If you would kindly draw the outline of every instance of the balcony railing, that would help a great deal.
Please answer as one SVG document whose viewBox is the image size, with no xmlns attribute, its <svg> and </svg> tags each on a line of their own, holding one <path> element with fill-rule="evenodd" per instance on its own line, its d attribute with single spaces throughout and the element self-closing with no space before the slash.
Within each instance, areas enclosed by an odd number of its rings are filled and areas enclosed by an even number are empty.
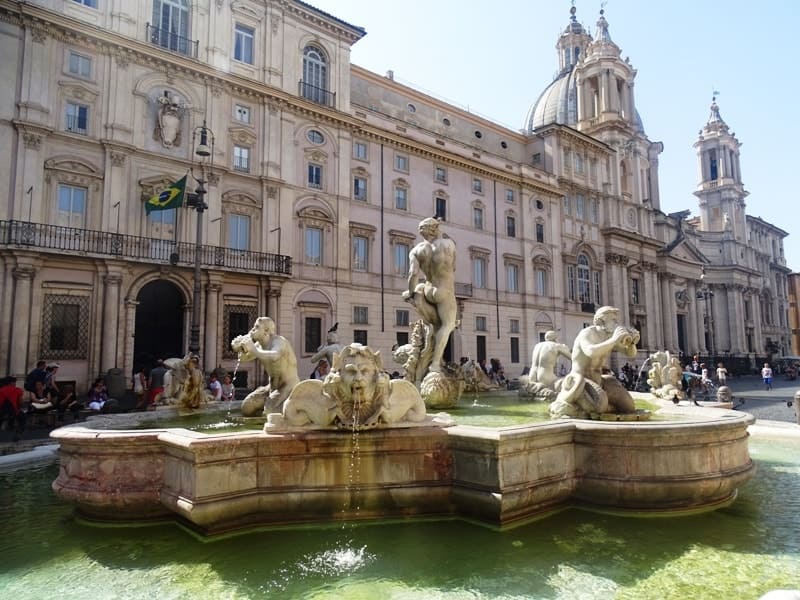
<svg viewBox="0 0 800 600">
<path fill-rule="evenodd" d="M 127 260 L 160 264 L 169 264 L 193 267 L 196 245 L 190 242 L 182 242 L 53 225 L 18 221 L 0 221 L 0 246 L 25 248 L 70 255 L 81 255 L 115 256 Z M 201 266 L 240 271 L 277 274 L 290 276 L 292 271 L 291 258 L 285 255 L 247 251 L 208 245 L 201 245 L 200 250 Z"/>
<path fill-rule="evenodd" d="M 473 293 L 473 288 L 472 284 L 466 283 L 455 282 L 455 293 L 456 297 L 467 298 L 472 297 Z"/>
<path fill-rule="evenodd" d="M 302 97 L 318 104 L 331 107 L 335 107 L 335 93 L 328 91 L 324 89 L 305 82 L 301 80 L 298 85 L 298 94 Z"/>
<path fill-rule="evenodd" d="M 147 39 L 152 43 L 165 49 L 196 59 L 198 55 L 198 50 L 199 42 L 180 36 L 173 32 L 152 25 L 147 22 L 146 27 Z"/>
</svg>

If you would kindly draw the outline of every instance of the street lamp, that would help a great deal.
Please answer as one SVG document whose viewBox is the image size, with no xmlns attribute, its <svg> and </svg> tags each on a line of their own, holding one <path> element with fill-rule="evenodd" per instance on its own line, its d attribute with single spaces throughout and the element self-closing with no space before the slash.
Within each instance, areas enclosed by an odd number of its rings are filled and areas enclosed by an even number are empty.
<svg viewBox="0 0 800 600">
<path fill-rule="evenodd" d="M 705 299 L 705 326 L 707 350 L 712 358 L 715 354 L 714 347 L 714 341 L 713 316 L 711 308 L 711 300 L 715 294 L 709 288 L 705 279 L 705 269 L 703 266 L 700 278 L 702 286 L 696 295 L 697 299 Z"/>
<path fill-rule="evenodd" d="M 204 120 L 202 126 L 195 127 L 192 134 L 192 142 L 193 154 L 199 157 L 198 161 L 200 173 L 199 177 L 195 176 L 193 159 L 192 175 L 197 182 L 197 186 L 194 193 L 187 194 L 186 206 L 197 211 L 196 235 L 195 248 L 192 314 L 188 352 L 199 357 L 200 351 L 201 270 L 202 238 L 202 214 L 208 207 L 204 200 L 207 191 L 205 187 L 206 181 L 206 167 L 208 159 L 209 175 L 213 166 L 213 158 L 214 136 Z"/>
</svg>

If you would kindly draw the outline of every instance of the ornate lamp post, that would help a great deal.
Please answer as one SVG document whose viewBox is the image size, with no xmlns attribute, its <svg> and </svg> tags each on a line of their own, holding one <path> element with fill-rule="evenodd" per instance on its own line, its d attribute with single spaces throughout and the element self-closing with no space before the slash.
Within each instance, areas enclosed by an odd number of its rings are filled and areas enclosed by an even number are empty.
<svg viewBox="0 0 800 600">
<path fill-rule="evenodd" d="M 190 354 L 200 355 L 201 267 L 202 243 L 202 214 L 208 207 L 204 199 L 207 192 L 206 187 L 206 169 L 207 165 L 210 173 L 213 166 L 213 158 L 214 136 L 204 121 L 202 126 L 195 127 L 192 134 L 192 142 L 193 154 L 198 157 L 197 161 L 200 173 L 198 178 L 194 173 L 194 157 L 192 172 L 197 184 L 194 194 L 187 194 L 187 206 L 196 210 L 197 214 L 193 286 L 192 315 L 188 350 Z"/>
<path fill-rule="evenodd" d="M 707 349 L 711 357 L 715 357 L 714 340 L 714 327 L 713 316 L 711 308 L 711 300 L 715 294 L 709 288 L 705 278 L 705 267 L 703 267 L 700 278 L 702 286 L 697 293 L 697 299 L 705 299 L 705 326 Z"/>
</svg>

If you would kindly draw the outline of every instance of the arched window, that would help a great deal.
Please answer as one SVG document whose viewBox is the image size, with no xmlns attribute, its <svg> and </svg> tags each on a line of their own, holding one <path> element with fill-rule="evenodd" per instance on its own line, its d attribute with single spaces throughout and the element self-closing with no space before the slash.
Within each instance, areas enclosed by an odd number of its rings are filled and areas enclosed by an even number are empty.
<svg viewBox="0 0 800 600">
<path fill-rule="evenodd" d="M 303 64 L 303 79 L 301 83 L 301 95 L 305 98 L 317 103 L 326 105 L 330 104 L 328 100 L 330 95 L 327 90 L 327 65 L 324 53 L 317 46 L 309 45 L 304 49 Z"/>
<path fill-rule="evenodd" d="M 572 301 L 576 301 L 583 304 L 602 304 L 601 275 L 600 271 L 592 269 L 590 259 L 584 252 L 577 256 L 576 265 L 567 265 L 567 297 Z"/>
</svg>

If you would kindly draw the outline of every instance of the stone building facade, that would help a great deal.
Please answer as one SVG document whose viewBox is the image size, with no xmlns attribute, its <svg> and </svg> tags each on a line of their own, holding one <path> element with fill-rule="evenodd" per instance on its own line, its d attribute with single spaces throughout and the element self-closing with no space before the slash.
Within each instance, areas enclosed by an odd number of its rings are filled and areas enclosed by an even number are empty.
<svg viewBox="0 0 800 600">
<path fill-rule="evenodd" d="M 144 201 L 187 174 L 189 191 L 204 179 L 208 210 L 201 214 L 201 352 L 205 369 L 237 367 L 226 340 L 248 329 L 256 315 L 270 314 L 297 351 L 302 376 L 327 330 L 337 323 L 341 341 L 360 341 L 382 351 L 389 370 L 391 346 L 406 341 L 416 315 L 399 297 L 406 284 L 408 250 L 418 241 L 417 223 L 436 214 L 458 248 L 457 287 L 461 326 L 453 335 L 448 356 L 498 357 L 514 376 L 528 363 L 531 347 L 551 328 L 569 342 L 600 305 L 615 305 L 642 334 L 640 362 L 653 349 L 713 356 L 747 365 L 789 349 L 788 290 L 782 229 L 746 215 L 737 141 L 715 105 L 697 142 L 699 218 L 661 212 L 657 160 L 664 146 L 647 138 L 634 101 L 635 68 L 619 52 L 602 13 L 593 39 L 573 14 L 557 43 L 560 72 L 531 108 L 524 131 L 511 130 L 350 63 L 350 48 L 367 32 L 298 0 L 155 0 L 118 4 L 105 0 L 0 0 L 0 44 L 4 85 L 0 91 L 0 184 L 9 197 L 0 210 L 1 305 L 0 312 L 0 365 L 9 373 L 23 375 L 38 358 L 60 362 L 61 376 L 82 386 L 96 374 L 118 367 L 126 373 L 159 357 L 186 353 L 193 306 L 198 212 L 185 208 L 145 213 Z M 238 366 L 250 387 L 264 378 L 251 364 Z M 194 153 L 206 132 L 211 156 L 203 160 Z"/>
</svg>

